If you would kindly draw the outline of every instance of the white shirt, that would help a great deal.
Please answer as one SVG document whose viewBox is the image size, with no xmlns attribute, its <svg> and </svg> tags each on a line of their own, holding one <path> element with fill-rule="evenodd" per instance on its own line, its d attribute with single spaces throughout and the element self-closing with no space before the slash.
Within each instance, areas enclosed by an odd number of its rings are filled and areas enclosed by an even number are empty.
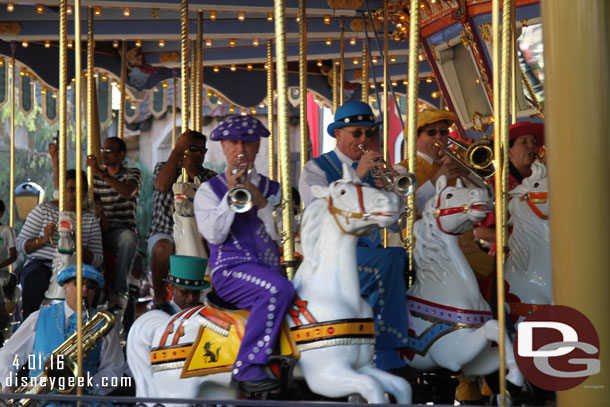
<svg viewBox="0 0 610 407">
<path fill-rule="evenodd" d="M 20 367 L 27 363 L 28 357 L 33 351 L 36 335 L 36 328 L 40 310 L 31 313 L 28 317 L 0 350 L 0 383 L 5 390 L 8 378 L 15 380 L 18 369 L 14 364 L 16 360 Z M 115 325 L 109 334 L 103 338 L 100 356 L 100 364 L 97 372 L 92 378 L 93 388 L 86 388 L 89 393 L 96 395 L 106 395 L 115 389 L 109 383 L 113 377 L 120 378 L 123 374 L 125 362 L 119 339 L 120 321 L 115 321 Z M 65 325 L 70 317 L 74 312 L 64 301 Z M 107 386 L 102 386 L 104 376 Z"/>
<path fill-rule="evenodd" d="M 15 248 L 15 236 L 13 230 L 7 225 L 0 224 L 0 263 L 4 261 L 9 258 L 9 253 L 11 248 Z M 0 305 L 5 303 L 4 291 L 3 293 L 2 287 L 9 281 L 9 269 L 10 265 L 0 269 Z"/>
<path fill-rule="evenodd" d="M 423 185 L 419 186 L 416 191 L 416 207 L 418 212 L 421 213 L 425 207 L 426 202 L 435 195 L 436 191 L 435 185 L 428 179 Z M 424 153 L 417 151 L 417 156 L 421 157 L 431 165 L 435 162 L 431 157 Z M 393 168 L 401 174 L 407 173 L 408 169 L 401 165 L 397 165 Z"/>
<path fill-rule="evenodd" d="M 236 213 L 230 209 L 227 201 L 228 191 L 220 200 L 213 190 L 209 182 L 204 182 L 197 190 L 194 200 L 194 209 L 198 229 L 201 235 L 210 243 L 216 245 L 222 244 L 227 238 Z M 267 205 L 263 208 L 257 210 L 257 216 L 262 221 L 269 236 L 276 242 L 280 243 L 280 237 L 277 233 L 273 217 L 273 210 L 281 201 L 281 189 L 277 193 L 267 198 Z M 254 168 L 251 177 L 251 183 L 258 186 L 261 180 L 260 176 Z"/>
</svg>

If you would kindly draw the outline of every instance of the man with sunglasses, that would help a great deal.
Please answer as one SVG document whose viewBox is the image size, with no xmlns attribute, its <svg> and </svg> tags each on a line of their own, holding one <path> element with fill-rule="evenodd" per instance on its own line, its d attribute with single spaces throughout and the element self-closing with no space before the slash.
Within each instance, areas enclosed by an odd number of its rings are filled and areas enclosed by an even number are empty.
<svg viewBox="0 0 610 407">
<path fill-rule="evenodd" d="M 76 266 L 72 265 L 59 273 L 56 281 L 65 291 L 65 300 L 51 305 L 31 314 L 11 337 L 0 351 L 0 392 L 9 392 L 17 387 L 16 383 L 18 367 L 27 366 L 29 377 L 32 378 L 38 375 L 52 352 L 76 331 L 77 320 L 76 315 L 78 287 L 76 285 Z M 104 338 L 100 344 L 83 359 L 84 379 L 91 377 L 92 386 L 85 387 L 86 394 L 105 395 L 111 392 L 114 388 L 110 383 L 123 375 L 125 361 L 119 339 L 119 324 L 115 324 L 114 328 Z M 97 290 L 103 288 L 104 282 L 102 275 L 94 268 L 86 264 L 82 264 L 82 299 L 92 305 Z M 83 307 L 83 325 L 87 322 L 86 311 L 92 318 L 96 310 L 92 307 L 87 310 Z"/>
<path fill-rule="evenodd" d="M 375 315 L 376 340 L 375 347 L 375 364 L 379 368 L 404 377 L 409 375 L 408 369 L 396 350 L 407 346 L 408 334 L 404 273 L 406 258 L 404 249 L 396 247 L 383 248 L 378 229 L 369 235 L 361 237 L 358 242 L 357 251 L 361 294 L 365 296 Z M 373 186 L 381 187 L 370 174 L 372 168 L 384 165 L 376 160 L 383 157 L 372 147 L 376 141 L 380 123 L 376 122 L 372 110 L 368 104 L 361 102 L 347 102 L 335 111 L 335 121 L 328 126 L 327 132 L 338 141 L 336 146 L 332 151 L 311 160 L 305 164 L 299 183 L 299 192 L 306 206 L 315 199 L 311 190 L 314 185 L 327 186 L 332 182 L 342 177 L 342 163 L 354 168 L 356 174 L 363 182 Z"/>
<path fill-rule="evenodd" d="M 200 132 L 188 130 L 177 138 L 175 146 L 166 162 L 157 162 L 154 171 L 153 220 L 147 239 L 148 250 L 151 261 L 151 267 L 154 291 L 154 303 L 156 307 L 169 312 L 171 308 L 168 303 L 168 290 L 163 280 L 167 278 L 170 268 L 170 256 L 175 253 L 174 240 L 172 235 L 174 223 L 173 218 L 174 197 L 172 187 L 182 174 L 182 168 L 186 170 L 190 182 L 196 178 L 201 183 L 216 176 L 215 172 L 203 167 L 206 151 L 206 137 Z"/>
<path fill-rule="evenodd" d="M 86 162 L 87 166 L 91 168 L 94 174 L 94 197 L 96 205 L 96 213 L 100 218 L 102 228 L 104 248 L 116 255 L 116 272 L 109 296 L 108 303 L 108 308 L 112 310 L 122 310 L 126 307 L 128 295 L 127 279 L 131 271 L 136 253 L 138 242 L 136 219 L 136 212 L 142 181 L 140 169 L 125 167 L 123 163 L 126 156 L 126 143 L 118 137 L 111 137 L 106 140 L 101 150 L 104 169 L 99 164 L 95 155 L 88 155 Z"/>
</svg>

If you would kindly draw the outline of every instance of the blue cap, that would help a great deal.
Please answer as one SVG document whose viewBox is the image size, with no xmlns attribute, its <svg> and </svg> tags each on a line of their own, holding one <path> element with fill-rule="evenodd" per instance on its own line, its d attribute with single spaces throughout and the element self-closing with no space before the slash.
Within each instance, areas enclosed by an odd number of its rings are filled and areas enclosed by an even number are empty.
<svg viewBox="0 0 610 407">
<path fill-rule="evenodd" d="M 225 120 L 211 132 L 210 139 L 215 141 L 226 140 L 258 141 L 259 139 L 268 137 L 271 134 L 259 120 L 251 116 L 235 116 Z"/>
<path fill-rule="evenodd" d="M 370 106 L 363 102 L 349 102 L 345 103 L 336 110 L 335 115 L 335 121 L 328 125 L 327 131 L 330 136 L 335 137 L 334 130 L 349 126 L 365 126 L 376 127 L 382 124 L 379 122 L 375 122 L 375 117 Z"/>
<path fill-rule="evenodd" d="M 91 266 L 87 264 L 82 264 L 82 277 L 96 282 L 101 289 L 104 285 L 104 278 L 98 270 Z M 76 265 L 72 265 L 60 272 L 56 280 L 58 285 L 62 286 L 66 281 L 72 278 L 76 278 L 77 270 Z"/>
</svg>

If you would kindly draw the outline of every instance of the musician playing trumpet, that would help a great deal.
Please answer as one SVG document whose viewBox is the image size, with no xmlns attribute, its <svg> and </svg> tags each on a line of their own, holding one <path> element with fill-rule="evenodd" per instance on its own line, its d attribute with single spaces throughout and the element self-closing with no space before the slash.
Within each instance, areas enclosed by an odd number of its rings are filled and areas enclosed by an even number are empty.
<svg viewBox="0 0 610 407">
<path fill-rule="evenodd" d="M 0 351 L 0 392 L 10 392 L 20 386 L 16 385 L 18 367 L 28 366 L 30 378 L 36 377 L 42 370 L 51 353 L 76 331 L 77 288 L 76 283 L 76 266 L 72 265 L 59 273 L 56 283 L 63 287 L 65 294 L 65 300 L 51 305 L 31 314 L 11 337 Z M 125 360 L 121 349 L 119 336 L 120 324 L 115 324 L 114 328 L 102 341 L 83 361 L 84 377 L 90 376 L 93 386 L 85 387 L 86 393 L 98 395 L 106 395 L 114 389 L 110 384 L 123 375 Z M 82 297 L 88 304 L 92 304 L 96 290 L 104 287 L 104 280 L 100 272 L 86 264 L 82 265 Z M 95 310 L 91 308 L 87 310 L 92 318 Z M 83 320 L 87 311 L 83 306 Z"/>
<path fill-rule="evenodd" d="M 370 235 L 361 237 L 358 242 L 357 252 L 361 294 L 365 296 L 375 315 L 375 325 L 376 337 L 374 362 L 378 368 L 403 376 L 407 376 L 407 369 L 397 350 L 406 346 L 408 339 L 408 327 L 404 273 L 406 262 L 406 255 L 404 249 L 396 247 L 383 248 L 379 230 L 375 229 Z M 382 187 L 380 180 L 375 180 L 371 174 L 375 168 L 382 169 L 385 165 L 380 154 L 372 148 L 380 127 L 369 105 L 362 102 L 347 102 L 337 109 L 334 122 L 327 127 L 328 134 L 336 139 L 337 143 L 333 150 L 309 161 L 304 167 L 299 183 L 299 192 L 306 206 L 315 199 L 311 189 L 315 185 L 326 186 L 343 176 L 342 167 L 344 163 L 353 168 L 356 174 L 363 182 L 373 186 Z"/>
</svg>

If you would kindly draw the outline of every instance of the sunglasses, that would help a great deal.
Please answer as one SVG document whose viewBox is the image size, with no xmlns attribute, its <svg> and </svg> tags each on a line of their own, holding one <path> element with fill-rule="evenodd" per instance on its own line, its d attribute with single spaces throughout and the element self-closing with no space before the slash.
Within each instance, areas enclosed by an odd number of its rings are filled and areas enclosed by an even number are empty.
<svg viewBox="0 0 610 407">
<path fill-rule="evenodd" d="M 351 134 L 354 138 L 358 139 L 362 137 L 363 133 L 367 138 L 370 138 L 375 137 L 378 133 L 378 128 L 374 128 L 363 131 L 359 129 L 354 131 L 350 131 L 343 129 L 341 129 L 341 130 Z"/>
<path fill-rule="evenodd" d="M 85 282 L 84 280 L 84 285 L 90 290 L 95 290 L 98 286 L 96 282 L 91 280 L 86 280 Z M 76 284 L 76 279 L 74 278 L 68 281 L 69 283 L 73 283 Z"/>
<path fill-rule="evenodd" d="M 432 137 L 436 136 L 437 133 L 437 131 L 440 136 L 447 136 L 449 133 L 450 132 L 446 129 L 430 129 L 425 131 L 425 132 L 428 136 Z"/>
<path fill-rule="evenodd" d="M 100 152 L 103 153 L 109 153 L 109 154 L 114 152 L 114 150 L 109 148 L 100 148 Z"/>
<path fill-rule="evenodd" d="M 198 152 L 202 154 L 204 154 L 207 152 L 207 148 L 194 145 L 191 145 L 188 149 L 188 151 L 192 153 L 196 153 Z"/>
</svg>

